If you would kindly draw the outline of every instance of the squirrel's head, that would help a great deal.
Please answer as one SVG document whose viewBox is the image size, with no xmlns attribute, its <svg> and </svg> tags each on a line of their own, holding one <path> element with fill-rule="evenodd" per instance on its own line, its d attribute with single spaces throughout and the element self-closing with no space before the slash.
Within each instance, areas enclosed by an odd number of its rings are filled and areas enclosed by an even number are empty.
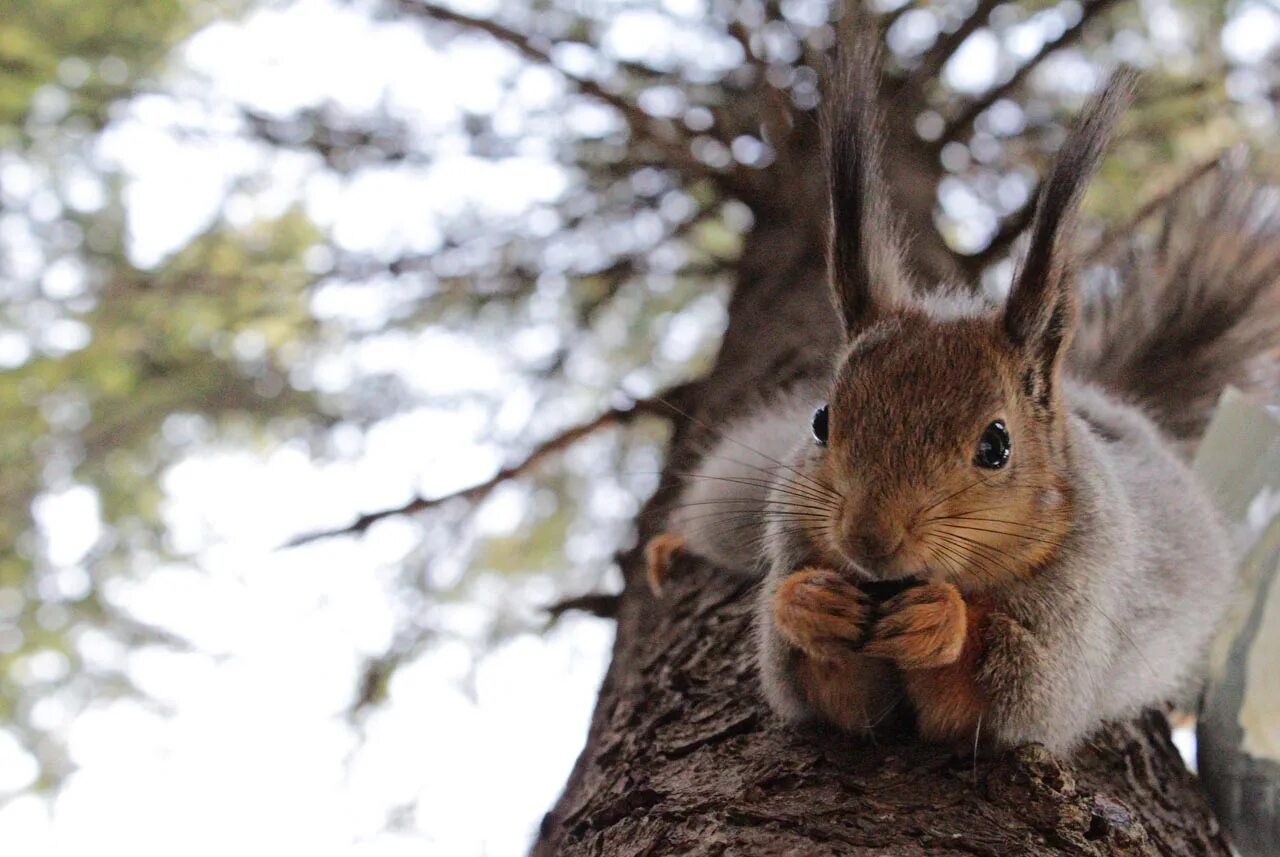
<svg viewBox="0 0 1280 857">
<path fill-rule="evenodd" d="M 1070 250 L 1079 200 L 1101 156 L 1109 131 L 1131 95 L 1135 75 L 1119 72 L 1091 102 L 1061 148 L 1039 194 L 1028 247 L 1003 307 L 939 291 L 922 298 L 909 280 L 879 167 L 880 125 L 873 82 L 866 71 L 879 65 L 855 59 L 844 65 L 843 83 L 829 99 L 825 122 L 831 195 L 830 270 L 835 304 L 847 338 L 827 405 L 813 415 L 816 475 L 840 500 L 818 535 L 828 552 L 878 578 L 923 577 L 949 580 L 969 590 L 1032 574 L 1055 554 L 1071 528 L 1073 495 L 1062 396 L 1062 365 L 1077 319 Z"/>
</svg>

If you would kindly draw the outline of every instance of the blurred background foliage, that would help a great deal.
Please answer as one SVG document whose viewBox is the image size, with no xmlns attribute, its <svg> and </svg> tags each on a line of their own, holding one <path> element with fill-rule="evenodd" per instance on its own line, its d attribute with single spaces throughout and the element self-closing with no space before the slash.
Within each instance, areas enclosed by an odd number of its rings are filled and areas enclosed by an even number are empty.
<svg viewBox="0 0 1280 857">
<path fill-rule="evenodd" d="M 837 8 L 821 0 L 612 0 L 431 6 L 411 0 L 336 4 L 376 26 L 401 28 L 414 49 L 440 58 L 425 80 L 391 64 L 350 70 L 376 94 L 366 98 L 311 92 L 256 98 L 211 83 L 195 47 L 212 31 L 262 14 L 289 15 L 290 2 L 192 0 L 9 0 L 0 21 L 0 387 L 0 721 L 39 761 L 34 787 L 55 785 L 70 770 L 63 735 L 78 711 L 115 694 L 136 694 L 126 660 L 138 646 L 187 647 L 182 629 L 136 615 L 122 581 L 139 581 L 167 562 L 197 564 L 218 533 L 175 534 L 167 521 L 165 479 L 177 463 L 224 449 L 301 449 L 319 467 L 358 466 L 383 428 L 410 414 L 428 427 L 384 496 L 319 495 L 305 516 L 282 514 L 276 542 L 463 488 L 628 397 L 648 398 L 705 369 L 716 343 L 744 235 L 791 199 L 785 162 L 813 171 L 813 143 L 802 132 L 816 104 L 821 60 L 835 40 Z M 926 216 L 954 262 L 954 276 L 1008 278 L 1010 244 L 1065 120 L 1117 61 L 1147 69 L 1147 85 L 1088 201 L 1097 233 L 1127 224 L 1146 202 L 1230 145 L 1253 147 L 1257 171 L 1271 172 L 1277 83 L 1272 41 L 1256 36 L 1278 11 L 1260 0 L 911 0 L 864 5 L 864 24 L 884 29 L 897 114 L 930 183 Z M 473 505 L 465 497 L 409 519 L 386 516 L 404 541 L 385 586 L 396 630 L 352 685 L 352 710 L 381 701 L 395 670 L 444 635 L 464 636 L 477 654 L 508 633 L 546 623 L 543 607 L 565 597 L 617 587 L 610 565 L 661 465 L 662 421 L 640 418 L 590 436 Z M 147 237 L 165 217 L 142 221 L 131 171 L 140 126 L 178 146 L 227 153 L 211 213 L 167 243 Z M 455 415 L 483 451 L 457 464 L 432 438 Z M 450 101 L 451 71 L 489 74 Z M 174 174 L 174 200 L 208 184 L 198 174 Z M 447 604 L 474 607 L 462 624 L 440 618 Z"/>
</svg>

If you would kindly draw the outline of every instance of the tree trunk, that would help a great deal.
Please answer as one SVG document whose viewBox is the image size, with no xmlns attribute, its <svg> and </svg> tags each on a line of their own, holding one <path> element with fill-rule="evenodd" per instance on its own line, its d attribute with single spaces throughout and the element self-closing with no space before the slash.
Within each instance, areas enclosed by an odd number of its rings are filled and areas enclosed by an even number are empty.
<svg viewBox="0 0 1280 857">
<path fill-rule="evenodd" d="M 613 660 L 602 687 L 587 742 L 560 800 L 545 818 L 533 855 L 825 855 L 829 854 L 1128 855 L 1229 855 L 1228 849 L 1195 777 L 1186 771 L 1159 713 L 1108 728 L 1070 760 L 1056 758 L 1034 745 L 982 760 L 923 745 L 907 734 L 880 736 L 873 743 L 825 730 L 796 730 L 775 719 L 760 696 L 755 666 L 751 598 L 754 583 L 686 556 L 676 561 L 668 591 L 657 601 L 644 588 L 641 553 L 634 549 L 622 559 L 627 586 L 621 601 Z M 757 394 L 825 364 L 837 337 L 823 282 L 818 223 L 811 207 L 804 223 L 759 216 L 747 243 L 717 367 L 676 403 L 698 419 L 677 421 L 665 483 L 646 511 L 659 510 L 702 433 L 751 401 Z M 641 515 L 641 540 L 659 528 L 659 515 Z"/>
</svg>

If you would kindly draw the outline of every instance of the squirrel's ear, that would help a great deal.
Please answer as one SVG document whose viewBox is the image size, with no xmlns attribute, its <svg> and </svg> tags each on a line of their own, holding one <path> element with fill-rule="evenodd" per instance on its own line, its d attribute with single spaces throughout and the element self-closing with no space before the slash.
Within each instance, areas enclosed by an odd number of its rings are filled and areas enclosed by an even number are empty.
<svg viewBox="0 0 1280 857">
<path fill-rule="evenodd" d="M 890 210 L 889 195 L 881 174 L 880 156 L 884 137 L 878 99 L 881 64 L 877 41 L 865 33 L 857 33 L 850 47 L 834 60 L 824 103 L 822 128 L 829 186 L 831 218 L 828 259 L 834 301 L 846 331 L 851 332 L 910 300 L 910 288 L 904 276 L 896 224 Z"/>
<path fill-rule="evenodd" d="M 1028 251 L 1015 275 L 1002 323 L 1010 340 L 1032 358 L 1027 385 L 1032 396 L 1048 400 L 1059 356 L 1063 353 L 1075 326 L 1077 312 L 1072 272 L 1072 246 L 1078 209 L 1086 188 L 1099 163 L 1114 126 L 1132 98 L 1137 79 L 1136 71 L 1124 68 L 1114 73 L 1103 89 L 1089 101 L 1061 147 L 1037 198 Z"/>
</svg>

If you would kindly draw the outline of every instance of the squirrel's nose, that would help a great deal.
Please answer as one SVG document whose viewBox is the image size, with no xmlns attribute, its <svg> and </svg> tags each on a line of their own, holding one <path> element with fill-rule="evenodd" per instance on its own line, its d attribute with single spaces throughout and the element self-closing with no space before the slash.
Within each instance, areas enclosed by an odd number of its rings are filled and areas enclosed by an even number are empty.
<svg viewBox="0 0 1280 857">
<path fill-rule="evenodd" d="M 886 558 L 896 553 L 901 544 L 901 539 L 897 539 L 892 542 L 878 535 L 862 535 L 854 538 L 853 543 L 854 550 L 860 557 L 873 560 Z"/>
<path fill-rule="evenodd" d="M 850 553 L 858 559 L 871 560 L 882 560 L 893 556 L 898 552 L 904 542 L 904 534 L 899 528 L 886 526 L 884 527 L 860 528 L 849 534 L 846 540 Z"/>
</svg>

